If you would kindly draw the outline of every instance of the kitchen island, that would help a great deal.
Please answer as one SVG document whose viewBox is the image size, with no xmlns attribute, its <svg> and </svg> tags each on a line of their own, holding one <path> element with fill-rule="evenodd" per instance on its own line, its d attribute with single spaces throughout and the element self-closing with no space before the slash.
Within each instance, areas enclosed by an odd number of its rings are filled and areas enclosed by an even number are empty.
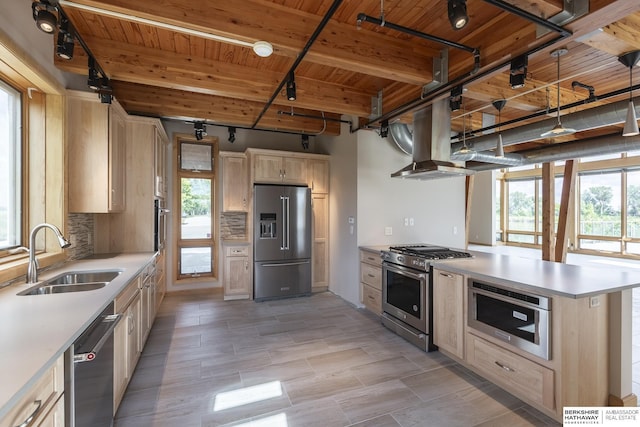
<svg viewBox="0 0 640 427">
<path fill-rule="evenodd" d="M 473 258 L 438 260 L 432 260 L 434 342 L 443 353 L 552 417 L 561 421 L 563 406 L 635 406 L 638 401 L 631 388 L 631 356 L 632 288 L 640 286 L 640 272 L 616 269 L 578 266 L 512 256 L 471 251 Z M 495 287 L 504 289 L 506 293 L 514 292 L 521 298 L 531 295 L 549 303 L 548 327 L 541 331 L 535 325 L 536 341 L 540 336 L 548 342 L 547 353 L 537 354 L 512 342 L 514 336 L 502 334 L 498 327 L 497 331 L 473 327 L 476 305 L 475 281 L 489 290 Z M 512 319 L 523 319 L 531 314 L 515 310 Z M 359 248 L 370 253 L 381 249 L 376 246 Z M 508 324 L 511 311 L 506 309 L 504 323 Z"/>
<path fill-rule="evenodd" d="M 40 273 L 40 280 L 44 281 L 66 271 L 118 270 L 122 273 L 103 288 L 91 291 L 54 294 L 21 296 L 16 294 L 33 286 L 32 284 L 18 283 L 6 287 L 0 290 L 0 377 L 0 420 L 3 420 L 8 413 L 25 395 L 91 323 L 154 258 L 154 252 L 114 255 L 101 255 L 94 258 L 69 262 L 59 267 Z"/>
</svg>

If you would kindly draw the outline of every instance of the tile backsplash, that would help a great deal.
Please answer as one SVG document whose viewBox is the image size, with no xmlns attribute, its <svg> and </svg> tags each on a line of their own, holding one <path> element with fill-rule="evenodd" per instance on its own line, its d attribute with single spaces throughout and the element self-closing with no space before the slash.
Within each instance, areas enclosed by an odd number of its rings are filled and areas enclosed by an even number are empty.
<svg viewBox="0 0 640 427">
<path fill-rule="evenodd" d="M 246 233 L 247 225 L 247 214 L 243 212 L 224 212 L 220 214 L 220 235 L 222 239 L 246 239 L 247 237 Z"/>
<path fill-rule="evenodd" d="M 71 247 L 67 248 L 67 252 L 70 260 L 75 260 L 87 257 L 93 255 L 94 219 L 94 214 L 74 213 L 68 213 L 67 230 L 68 237 L 72 243 Z"/>
</svg>

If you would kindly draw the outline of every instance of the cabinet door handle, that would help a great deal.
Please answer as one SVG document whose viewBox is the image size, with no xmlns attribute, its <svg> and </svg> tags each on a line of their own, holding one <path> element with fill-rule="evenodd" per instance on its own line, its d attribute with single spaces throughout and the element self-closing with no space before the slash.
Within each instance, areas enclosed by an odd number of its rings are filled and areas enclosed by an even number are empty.
<svg viewBox="0 0 640 427">
<path fill-rule="evenodd" d="M 36 406 L 35 410 L 32 412 L 30 416 L 25 419 L 25 421 L 17 426 L 15 427 L 27 427 L 34 419 L 40 410 L 42 405 L 42 404 L 41 400 L 36 400 L 33 402 Z"/>
<path fill-rule="evenodd" d="M 248 261 L 245 261 L 245 270 L 248 271 Z"/>
<path fill-rule="evenodd" d="M 502 364 L 501 362 L 495 361 L 494 363 L 501 368 L 508 372 L 517 372 L 514 369 Z"/>
<path fill-rule="evenodd" d="M 368 273 L 367 275 L 372 278 L 375 278 L 376 276 L 372 274 Z"/>
<path fill-rule="evenodd" d="M 368 294 L 368 298 L 372 300 L 376 300 L 375 299 L 373 296 L 369 295 Z"/>
<path fill-rule="evenodd" d="M 451 274 L 449 274 L 441 272 L 439 274 L 442 276 L 449 278 L 453 278 L 453 275 Z"/>
<path fill-rule="evenodd" d="M 367 257 L 367 259 L 371 261 L 375 261 L 375 258 L 371 257 Z"/>
</svg>

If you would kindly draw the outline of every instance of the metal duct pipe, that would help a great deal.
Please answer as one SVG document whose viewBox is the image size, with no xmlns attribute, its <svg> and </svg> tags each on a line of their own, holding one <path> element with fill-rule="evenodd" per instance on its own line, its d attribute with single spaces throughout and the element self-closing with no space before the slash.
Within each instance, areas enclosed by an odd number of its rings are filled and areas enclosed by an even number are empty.
<svg viewBox="0 0 640 427">
<path fill-rule="evenodd" d="M 616 124 L 623 123 L 626 119 L 627 110 L 629 101 L 627 100 L 601 106 L 590 109 L 569 114 L 562 116 L 562 122 L 565 127 L 572 128 L 578 131 L 583 131 Z M 541 134 L 546 131 L 552 128 L 557 122 L 557 118 L 552 118 L 516 128 L 507 129 L 501 131 L 504 146 L 512 145 L 541 139 Z M 489 134 L 471 139 L 467 139 L 467 145 L 478 151 L 488 150 L 495 147 L 495 135 Z M 452 153 L 461 148 L 463 144 L 460 142 L 452 144 Z M 634 104 L 638 105 L 635 112 L 640 113 L 640 97 L 634 99 Z"/>
<path fill-rule="evenodd" d="M 399 150 L 410 156 L 413 154 L 413 135 L 409 128 L 407 124 L 401 123 L 393 123 L 389 125 L 389 133 L 393 141 Z"/>
<path fill-rule="evenodd" d="M 614 134 L 585 140 L 562 143 L 525 151 L 518 153 L 522 155 L 522 165 L 574 159 L 602 155 L 633 151 L 640 150 L 640 136 L 628 137 L 624 137 L 619 134 Z M 481 163 L 477 164 L 467 164 L 467 168 L 475 171 L 497 169 L 501 167 L 500 165 L 495 165 Z"/>
<path fill-rule="evenodd" d="M 502 157 L 496 157 L 494 152 L 490 151 L 483 151 L 479 152 L 475 151 L 471 151 L 460 155 L 453 153 L 451 155 L 451 161 L 471 161 L 494 164 L 498 167 L 511 166 L 519 166 L 523 164 L 523 158 L 521 154 L 517 153 L 507 153 Z"/>
</svg>

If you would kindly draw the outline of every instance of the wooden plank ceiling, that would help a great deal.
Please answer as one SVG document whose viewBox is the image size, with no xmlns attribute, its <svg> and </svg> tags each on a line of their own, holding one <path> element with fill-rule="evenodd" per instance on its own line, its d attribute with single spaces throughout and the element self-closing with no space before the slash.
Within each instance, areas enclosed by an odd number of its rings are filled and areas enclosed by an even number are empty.
<svg viewBox="0 0 640 427">
<path fill-rule="evenodd" d="M 561 57 L 560 105 L 587 99 L 588 92 L 571 84 L 575 80 L 594 87 L 596 96 L 629 87 L 628 69 L 618 62 L 618 55 L 640 48 L 640 2 L 636 0 L 590 0 L 588 14 L 565 25 L 572 35 L 552 43 L 559 36 L 552 32 L 538 38 L 536 24 L 480 0 L 466 0 L 469 22 L 464 29 L 455 32 L 448 21 L 446 0 L 380 0 L 342 1 L 306 53 L 295 71 L 297 98 L 289 102 L 283 91 L 275 92 L 334 2 L 330 0 L 240 0 L 236 1 L 72 0 L 59 5 L 110 80 L 115 96 L 128 112 L 189 121 L 203 121 L 223 125 L 314 134 L 340 134 L 338 119 L 345 115 L 358 118 L 360 124 L 379 127 L 378 117 L 387 116 L 392 121 L 411 121 L 412 111 L 419 106 L 423 86 L 433 81 L 433 61 L 446 46 L 368 22 L 356 25 L 358 13 L 380 18 L 382 5 L 385 21 L 480 50 L 480 69 L 474 76 L 468 75 L 475 65 L 472 53 L 449 47 L 448 80 L 470 80 L 464 84 L 465 128 L 469 130 L 482 128 L 482 113 L 497 114 L 491 102 L 502 97 L 508 101 L 500 116 L 503 122 L 556 107 L 557 60 L 549 54 L 558 47 L 566 47 L 569 53 Z M 549 45 L 530 55 L 525 88 L 510 89 L 508 61 L 544 44 Z M 562 11 L 562 0 L 507 0 L 511 4 L 545 19 Z M 194 35 L 192 30 L 230 38 L 249 45 L 261 39 L 272 44 L 275 52 L 267 58 L 257 57 L 250 47 Z M 87 55 L 77 42 L 72 60 L 55 59 L 56 66 L 65 71 L 87 75 Z M 579 132 L 563 141 L 620 132 L 622 123 L 606 129 Z M 626 98 L 625 94 L 571 109 L 585 109 Z M 452 113 L 452 130 L 462 131 L 462 111 Z M 548 142 L 543 140 L 507 147 L 509 152 Z M 382 92 L 382 111 L 372 111 L 372 99 Z M 544 116 L 510 125 L 515 126 L 549 118 Z M 185 30 L 167 29 L 165 23 Z M 398 108 L 412 103 L 413 108 Z M 267 103 L 275 93 L 272 105 Z"/>
</svg>

